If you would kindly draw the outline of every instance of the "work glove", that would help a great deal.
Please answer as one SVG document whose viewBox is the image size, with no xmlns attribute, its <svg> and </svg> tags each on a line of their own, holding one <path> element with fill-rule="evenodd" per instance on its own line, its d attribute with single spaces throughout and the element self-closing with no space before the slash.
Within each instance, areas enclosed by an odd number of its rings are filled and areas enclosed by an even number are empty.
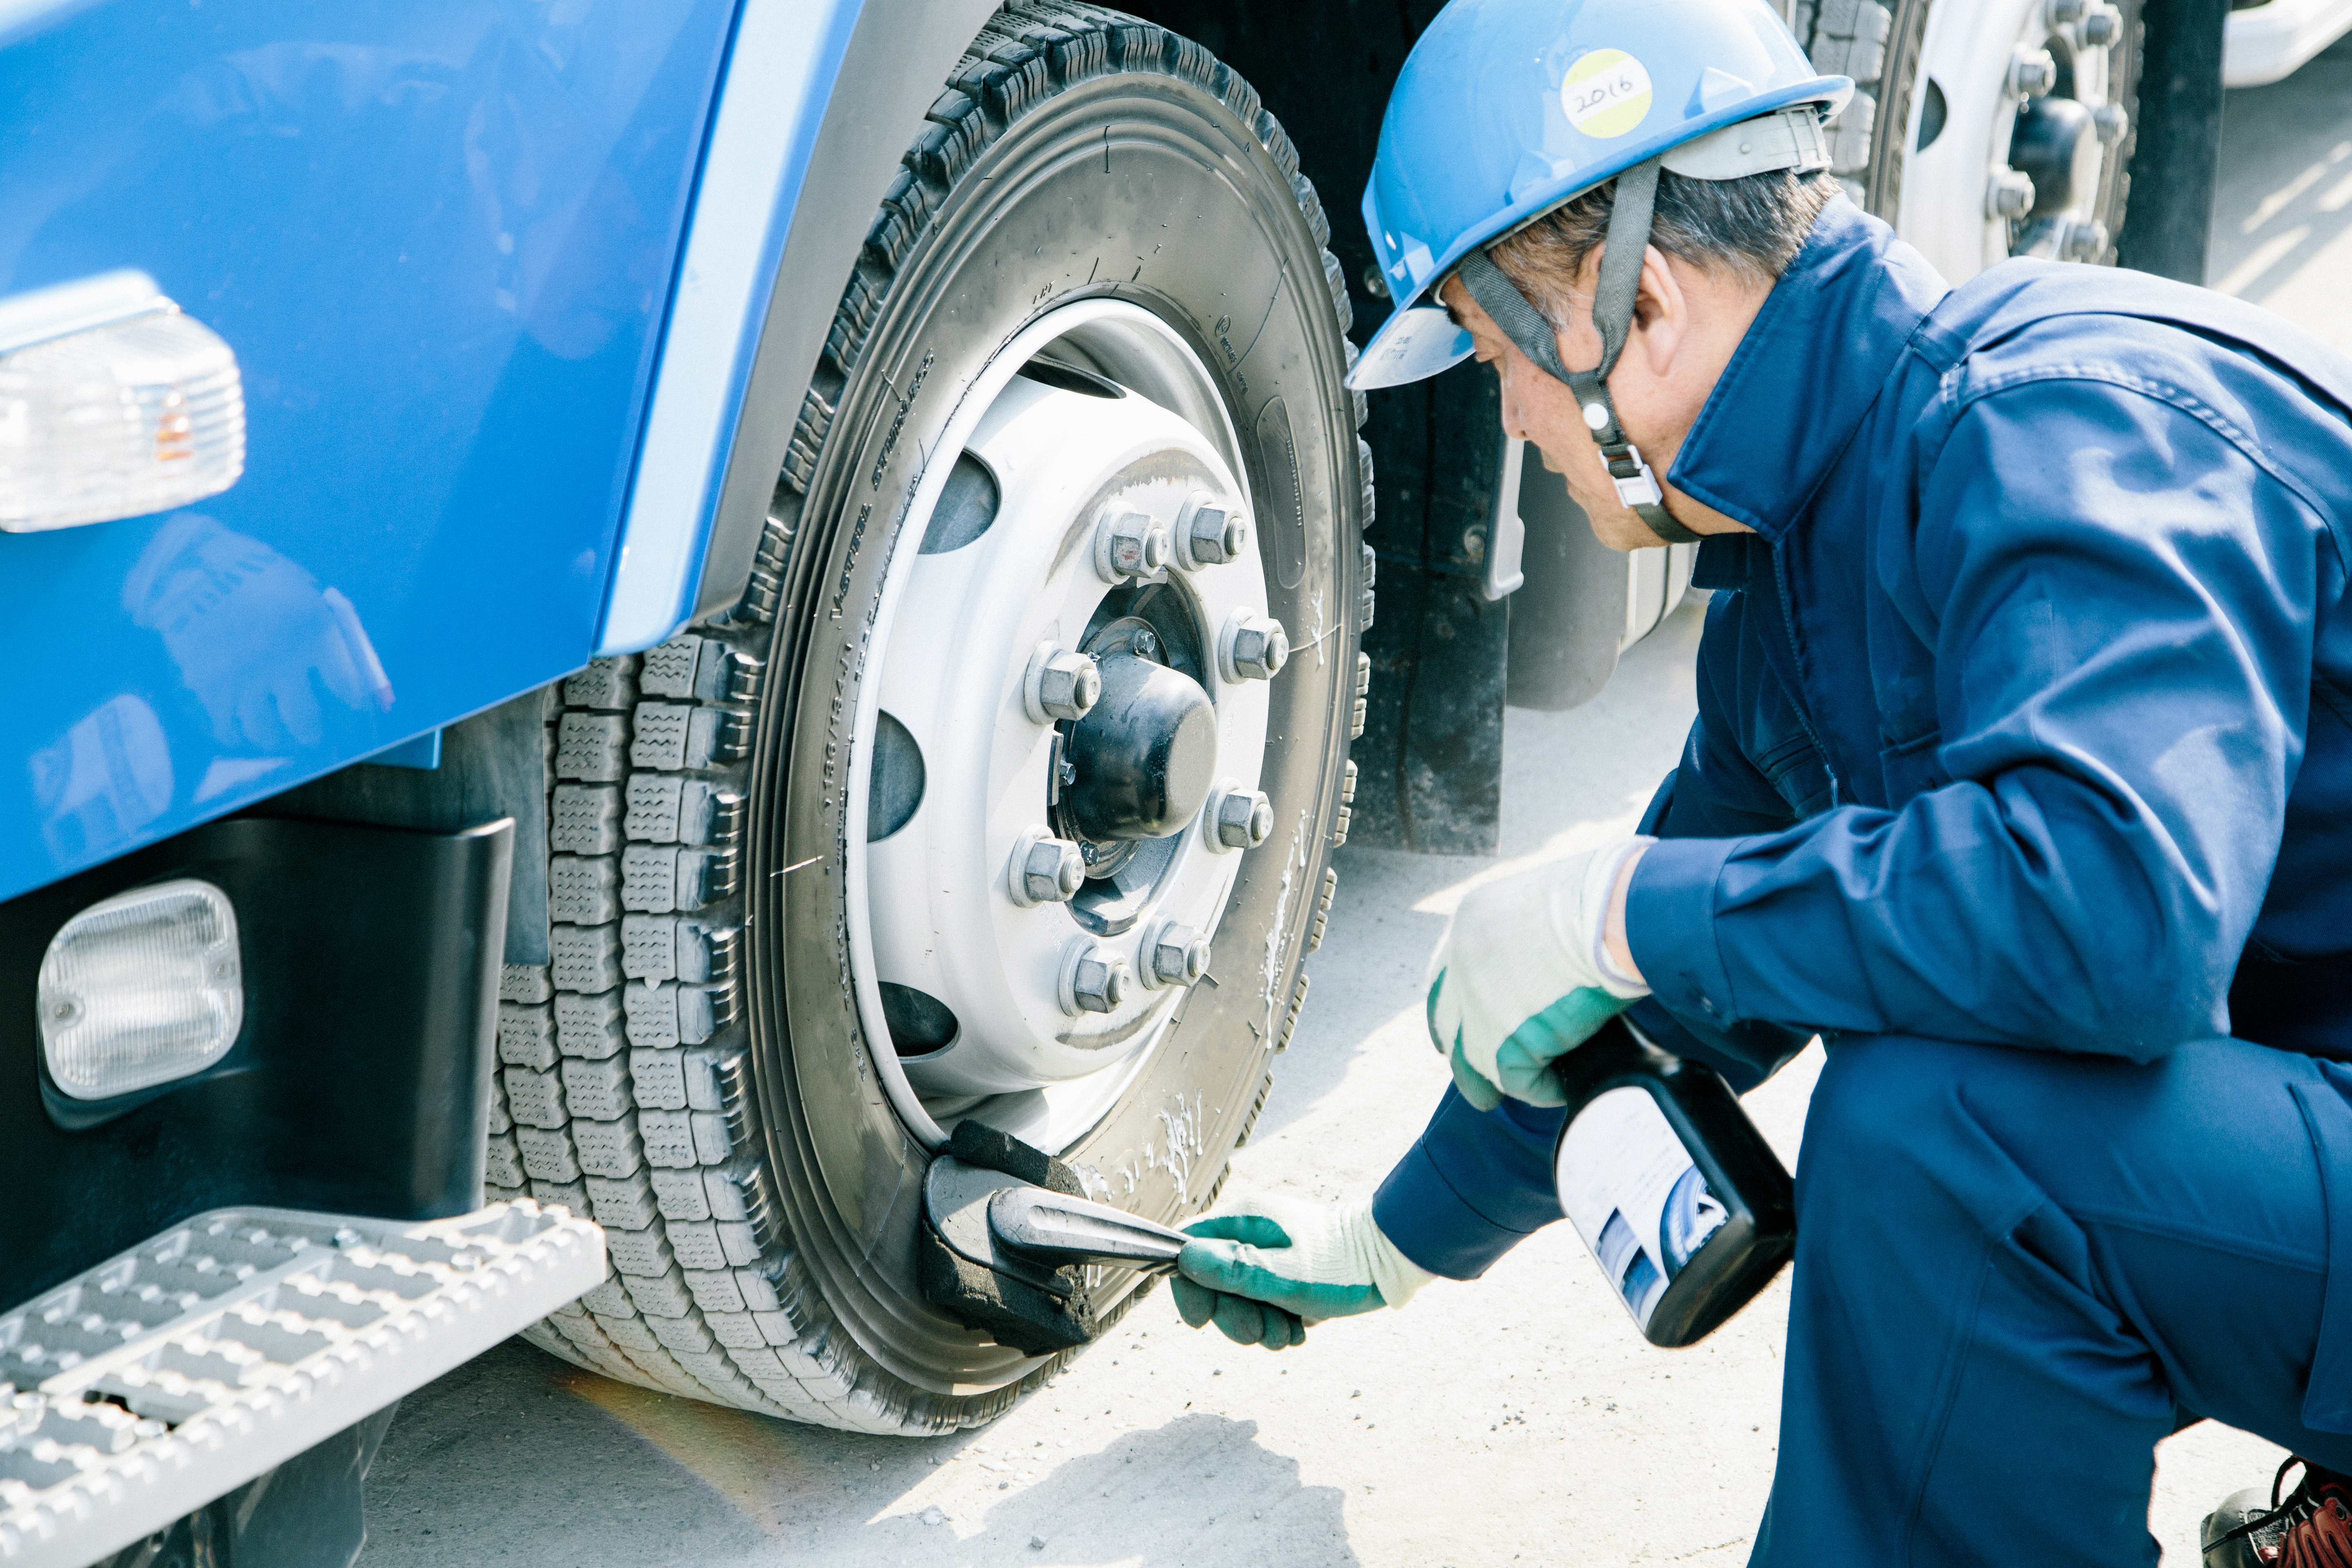
<svg viewBox="0 0 2352 1568">
<path fill-rule="evenodd" d="M 1449 1060 L 1457 1089 L 1477 1110 L 1493 1110 L 1505 1095 L 1540 1107 L 1564 1104 L 1550 1066 L 1649 990 L 1615 972 L 1601 946 L 1612 881 L 1626 857 L 1653 840 L 1637 837 L 1565 856 L 1479 885 L 1464 897 L 1430 962 L 1426 1013 L 1433 1043 Z"/>
<path fill-rule="evenodd" d="M 1278 1350 L 1302 1342 L 1308 1324 L 1402 1304 L 1433 1278 L 1391 1244 L 1373 1222 L 1369 1201 L 1347 1206 L 1256 1197 L 1182 1227 L 1196 1239 L 1181 1251 L 1171 1290 L 1181 1316 L 1194 1329 L 1213 1321 L 1233 1342 Z"/>
</svg>

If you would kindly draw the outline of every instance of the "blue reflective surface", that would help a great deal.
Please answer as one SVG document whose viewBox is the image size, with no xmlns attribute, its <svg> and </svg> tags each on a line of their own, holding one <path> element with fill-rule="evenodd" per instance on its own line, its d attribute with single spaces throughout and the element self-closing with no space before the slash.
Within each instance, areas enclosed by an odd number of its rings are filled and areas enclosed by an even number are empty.
<svg viewBox="0 0 2352 1568">
<path fill-rule="evenodd" d="M 0 899 L 34 887 L 425 732 L 579 666 L 588 658 L 733 0 L 627 5 L 606 0 L 417 0 L 393 5 L 152 0 L 83 7 L 0 51 L 0 294 L 134 266 L 232 344 L 244 369 L 248 468 L 236 488 L 188 512 L 0 539 L 0 647 L 11 720 L 0 746 Z"/>
</svg>

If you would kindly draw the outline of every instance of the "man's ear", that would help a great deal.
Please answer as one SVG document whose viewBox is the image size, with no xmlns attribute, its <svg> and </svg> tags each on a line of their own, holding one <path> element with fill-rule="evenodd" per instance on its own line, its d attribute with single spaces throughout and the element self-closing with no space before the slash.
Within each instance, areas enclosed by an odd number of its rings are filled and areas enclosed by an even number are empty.
<svg viewBox="0 0 2352 1568">
<path fill-rule="evenodd" d="M 1669 374 L 1676 354 L 1691 329 L 1691 300 L 1664 255 L 1654 245 L 1645 249 L 1628 352 L 1643 353 L 1650 374 L 1664 380 Z"/>
</svg>

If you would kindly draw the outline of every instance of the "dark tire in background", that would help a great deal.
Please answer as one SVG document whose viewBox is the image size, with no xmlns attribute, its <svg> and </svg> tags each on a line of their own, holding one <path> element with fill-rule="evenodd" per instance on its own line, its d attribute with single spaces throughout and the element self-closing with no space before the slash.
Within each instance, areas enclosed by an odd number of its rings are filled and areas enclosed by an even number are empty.
<svg viewBox="0 0 2352 1568">
<path fill-rule="evenodd" d="M 1469 362 L 1431 380 L 1372 394 L 1364 434 L 1377 460 L 1378 510 L 1367 537 L 1378 552 L 1380 611 L 1363 640 L 1370 673 L 1367 730 L 1352 753 L 1360 765 L 1351 843 L 1461 856 L 1492 854 L 1498 841 L 1500 772 L 1510 603 L 1487 601 L 1480 588 L 1506 456 L 1493 374 Z M 1135 9 L 1205 46 L 1251 79 L 1296 139 L 1301 163 L 1330 206 L 1333 253 L 1368 331 L 1389 311 L 1359 211 L 1386 100 L 1404 58 L 1444 0 L 1406 0 L 1375 7 L 1343 0 L 1135 0 Z"/>
<path fill-rule="evenodd" d="M 1345 834 L 1349 740 L 1364 707 L 1357 637 L 1369 611 L 1370 471 L 1346 374 L 1349 312 L 1322 209 L 1283 131 L 1246 82 L 1195 43 L 1091 5 L 1008 5 L 977 37 L 922 125 L 877 217 L 801 410 L 750 589 L 736 608 L 642 656 L 598 662 L 551 702 L 552 969 L 509 969 L 500 1033 L 502 1109 L 490 1143 L 493 1196 L 517 1190 L 591 1211 L 611 1237 L 614 1276 L 530 1334 L 543 1347 L 610 1376 L 780 1416 L 881 1434 L 927 1434 L 988 1421 L 1061 1364 L 994 1344 L 924 1300 L 915 1277 L 920 1178 L 940 1131 L 972 1115 L 1052 1148 L 1103 1198 L 1162 1221 L 1204 1207 L 1265 1100 L 1271 1061 L 1295 1026 L 1333 888 L 1328 849 Z M 942 948 L 1067 914 L 1075 942 L 1134 943 L 1169 889 L 1214 887 L 1214 960 L 1198 983 L 1160 982 L 1098 1031 L 1065 999 L 1074 1039 L 1111 1066 L 1024 1085 L 1001 1081 L 1021 1053 L 956 1022 L 998 1004 L 987 983 L 936 997 L 900 981 L 887 923 L 960 889 L 874 880 L 895 834 L 956 847 L 951 816 L 992 752 L 971 737 L 1023 733 L 1017 699 L 930 732 L 880 710 L 890 692 L 953 685 L 1004 649 L 937 639 L 920 618 L 896 615 L 947 562 L 984 558 L 1003 583 L 1018 520 L 1048 503 L 989 466 L 1022 417 L 1042 406 L 1171 433 L 1162 457 L 1121 471 L 1136 487 L 1233 484 L 1254 523 L 1244 557 L 1107 589 L 1089 623 L 1159 626 L 1166 658 L 1263 741 L 1216 754 L 1221 784 L 1268 796 L 1273 831 L 1261 845 L 1199 858 L 1197 817 L 1162 848 L 1101 847 L 1166 873 L 1090 879 L 1073 904 L 1008 914 L 992 816 L 972 851 L 991 868 L 976 921 L 937 928 Z M 1218 649 L 1228 601 L 1257 607 L 1288 629 L 1290 660 L 1273 679 L 1248 686 Z M 986 1092 L 943 1092 L 940 1061 L 986 1046 Z M 1089 1275 L 1097 1313 L 1113 1321 L 1136 1293 L 1133 1274 Z M 1037 573 L 1064 572 L 1068 548 L 1040 554 Z"/>
<path fill-rule="evenodd" d="M 1832 130 L 1833 168 L 1857 203 L 1892 223 L 1955 283 L 2010 255 L 2112 264 L 2127 208 L 2144 41 L 2140 0 L 1796 0 L 1792 24 L 1818 70 L 1853 78 L 1856 94 Z"/>
</svg>

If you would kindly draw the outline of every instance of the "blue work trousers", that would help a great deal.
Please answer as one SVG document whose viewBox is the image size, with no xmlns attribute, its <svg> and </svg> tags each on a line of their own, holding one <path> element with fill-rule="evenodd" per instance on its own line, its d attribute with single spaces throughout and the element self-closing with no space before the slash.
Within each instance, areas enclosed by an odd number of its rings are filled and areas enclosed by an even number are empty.
<svg viewBox="0 0 2352 1568">
<path fill-rule="evenodd" d="M 1797 1185 L 1799 1224 L 1777 1475 L 1751 1563 L 1760 1568 L 2152 1565 L 2159 1555 L 2147 1525 L 2155 1446 L 2189 1410 L 2258 1434 L 2333 1468 L 2352 1467 L 2352 1068 L 2234 1040 L 2199 1042 L 2154 1063 L 1884 1037 L 1834 1046 L 1811 1101 Z"/>
</svg>

